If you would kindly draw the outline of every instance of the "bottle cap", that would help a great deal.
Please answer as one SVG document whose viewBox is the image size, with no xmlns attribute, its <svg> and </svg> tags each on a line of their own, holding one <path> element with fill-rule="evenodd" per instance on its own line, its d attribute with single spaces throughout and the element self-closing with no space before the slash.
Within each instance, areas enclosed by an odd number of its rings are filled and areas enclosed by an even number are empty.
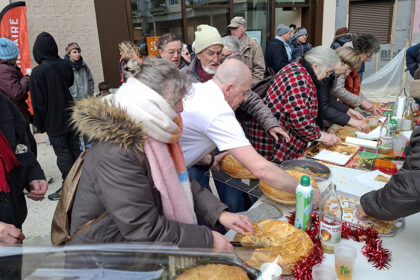
<svg viewBox="0 0 420 280">
<path fill-rule="evenodd" d="M 304 175 L 303 177 L 302 175 L 300 182 L 302 186 L 310 186 L 310 180 L 309 176 Z"/>
</svg>

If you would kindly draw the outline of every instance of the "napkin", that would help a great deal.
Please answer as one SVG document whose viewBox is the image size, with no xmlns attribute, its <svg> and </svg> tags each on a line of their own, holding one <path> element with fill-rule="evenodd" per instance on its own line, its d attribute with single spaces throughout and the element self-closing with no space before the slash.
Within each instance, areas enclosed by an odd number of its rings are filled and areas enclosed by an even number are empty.
<svg viewBox="0 0 420 280">
<path fill-rule="evenodd" d="M 377 181 L 374 180 L 376 176 L 381 175 L 385 176 L 385 177 L 389 178 L 392 176 L 387 174 L 386 174 L 378 170 L 374 170 L 374 171 L 369 172 L 356 176 L 356 179 L 362 184 L 368 186 L 373 190 L 377 190 L 383 187 L 386 183 Z"/>
<path fill-rule="evenodd" d="M 350 160 L 353 155 L 346 155 L 336 152 L 330 151 L 326 149 L 323 149 L 315 156 L 312 158 L 316 159 L 333 163 L 339 165 L 344 165 Z"/>
<path fill-rule="evenodd" d="M 379 137 L 380 136 L 380 132 L 381 126 L 377 126 L 375 129 L 366 134 L 367 133 L 359 132 L 355 132 L 358 138 L 369 140 L 377 140 Z"/>
</svg>

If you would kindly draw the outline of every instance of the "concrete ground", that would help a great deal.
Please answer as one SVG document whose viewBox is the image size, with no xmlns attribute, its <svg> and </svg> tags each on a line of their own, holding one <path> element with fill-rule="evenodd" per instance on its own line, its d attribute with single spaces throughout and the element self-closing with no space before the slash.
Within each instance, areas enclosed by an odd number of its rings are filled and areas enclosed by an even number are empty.
<svg viewBox="0 0 420 280">
<path fill-rule="evenodd" d="M 45 134 L 35 134 L 38 145 L 38 153 L 37 158 L 44 172 L 46 177 L 51 177 L 54 181 L 50 183 L 44 200 L 40 201 L 34 201 L 30 199 L 27 199 L 28 211 L 28 215 L 23 225 L 23 232 L 26 237 L 26 239 L 23 244 L 26 245 L 49 245 L 52 218 L 58 201 L 52 201 L 48 200 L 47 195 L 51 194 L 61 187 L 62 182 L 61 175 L 56 163 L 56 157 L 51 145 L 49 145 L 48 138 Z M 41 239 L 43 244 L 39 244 Z"/>
</svg>

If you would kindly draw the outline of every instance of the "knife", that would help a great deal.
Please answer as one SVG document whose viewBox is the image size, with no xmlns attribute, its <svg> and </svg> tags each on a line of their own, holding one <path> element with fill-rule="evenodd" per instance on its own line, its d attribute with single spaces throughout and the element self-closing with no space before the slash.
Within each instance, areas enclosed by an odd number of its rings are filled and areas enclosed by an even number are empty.
<svg viewBox="0 0 420 280">
<path fill-rule="evenodd" d="M 230 242 L 233 247 L 237 247 L 252 248 L 266 248 L 269 247 L 263 244 L 243 243 L 245 242 L 230 241 L 232 242 Z"/>
</svg>

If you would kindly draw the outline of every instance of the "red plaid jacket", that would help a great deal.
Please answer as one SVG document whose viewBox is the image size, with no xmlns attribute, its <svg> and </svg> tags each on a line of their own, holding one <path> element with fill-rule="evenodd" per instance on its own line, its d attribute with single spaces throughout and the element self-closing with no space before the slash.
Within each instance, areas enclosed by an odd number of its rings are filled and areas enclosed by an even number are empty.
<svg viewBox="0 0 420 280">
<path fill-rule="evenodd" d="M 248 133 L 251 143 L 260 154 L 270 161 L 281 163 L 286 160 L 300 158 L 307 147 L 308 143 L 319 138 L 321 131 L 315 122 L 318 112 L 318 104 L 315 85 L 308 71 L 302 66 L 300 62 L 296 62 L 286 66 L 282 70 L 277 73 L 275 80 L 263 98 L 264 103 L 268 106 L 281 125 L 290 136 L 289 143 L 280 137 L 279 142 L 275 142 L 273 138 L 267 134 L 255 120 L 251 120 L 248 125 Z"/>
</svg>

